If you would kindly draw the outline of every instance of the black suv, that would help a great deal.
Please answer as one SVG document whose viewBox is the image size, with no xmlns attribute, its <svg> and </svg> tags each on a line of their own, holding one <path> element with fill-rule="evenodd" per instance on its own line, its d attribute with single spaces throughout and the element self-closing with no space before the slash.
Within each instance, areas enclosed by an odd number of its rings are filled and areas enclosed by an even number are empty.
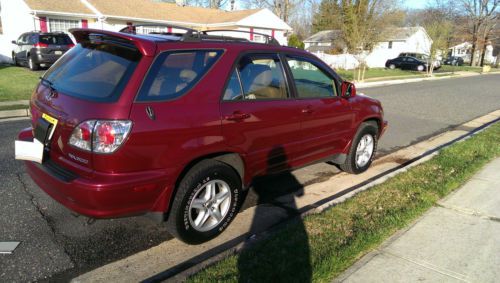
<svg viewBox="0 0 500 283">
<path fill-rule="evenodd" d="M 17 40 L 11 42 L 16 45 L 12 53 L 12 60 L 15 65 L 26 64 L 32 70 L 37 70 L 41 65 L 45 66 L 49 66 L 56 62 L 64 53 L 74 46 L 73 42 L 67 34 L 61 32 L 47 33 L 38 32 L 34 31 L 35 32 L 28 32 L 21 35 Z"/>
</svg>

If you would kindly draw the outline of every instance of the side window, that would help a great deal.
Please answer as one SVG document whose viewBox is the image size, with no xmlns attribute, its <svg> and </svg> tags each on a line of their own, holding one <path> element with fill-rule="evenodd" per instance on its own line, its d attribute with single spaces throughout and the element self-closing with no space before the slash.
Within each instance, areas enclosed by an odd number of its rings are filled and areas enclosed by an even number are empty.
<svg viewBox="0 0 500 283">
<path fill-rule="evenodd" d="M 223 100 L 242 100 L 243 96 L 240 82 L 239 77 L 238 71 L 235 69 L 232 73 L 225 91 L 224 95 Z"/>
<path fill-rule="evenodd" d="M 304 59 L 286 57 L 291 70 L 297 91 L 297 94 L 299 98 L 333 97 L 337 95 L 335 80 L 329 76 L 326 72 L 310 62 Z"/>
<path fill-rule="evenodd" d="M 288 93 L 286 83 L 284 78 L 282 66 L 278 56 L 273 54 L 256 54 L 254 55 L 246 55 L 242 57 L 238 63 L 237 68 L 232 75 L 224 96 L 224 100 L 234 100 L 241 99 L 241 95 L 237 93 L 242 91 L 243 99 L 248 100 L 288 99 Z M 242 90 L 237 90 L 240 86 L 237 82 L 238 74 L 241 81 Z"/>
<path fill-rule="evenodd" d="M 223 52 L 220 50 L 197 50 L 195 51 L 179 51 L 165 52 L 159 55 L 156 59 L 147 75 L 139 92 L 138 101 L 148 101 L 173 99 L 182 95 L 192 88 L 218 59 Z"/>
</svg>

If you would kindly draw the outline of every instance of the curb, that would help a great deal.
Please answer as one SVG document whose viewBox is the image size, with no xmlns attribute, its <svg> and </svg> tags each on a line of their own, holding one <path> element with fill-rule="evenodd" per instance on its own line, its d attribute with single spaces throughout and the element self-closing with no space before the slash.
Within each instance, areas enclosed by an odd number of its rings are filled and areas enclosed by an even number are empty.
<svg viewBox="0 0 500 283">
<path fill-rule="evenodd" d="M 0 111 L 0 119 L 8 118 L 23 117 L 29 117 L 30 115 L 29 110 L 27 107 L 26 109 L 8 110 L 6 110 Z"/>
<path fill-rule="evenodd" d="M 500 74 L 500 72 L 478 73 L 472 72 L 462 73 L 463 74 L 456 73 L 453 75 L 437 77 L 410 78 L 406 79 L 400 79 L 390 80 L 371 82 L 363 82 L 355 83 L 356 88 L 360 89 L 365 88 L 375 87 L 382 86 L 393 85 L 416 82 L 437 80 L 453 78 L 457 78 L 470 77 L 482 75 L 489 75 Z"/>
</svg>

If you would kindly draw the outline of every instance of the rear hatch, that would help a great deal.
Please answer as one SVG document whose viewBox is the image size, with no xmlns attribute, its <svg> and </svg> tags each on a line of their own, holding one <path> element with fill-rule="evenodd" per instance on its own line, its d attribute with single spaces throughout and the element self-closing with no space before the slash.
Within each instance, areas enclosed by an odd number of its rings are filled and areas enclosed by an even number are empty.
<svg viewBox="0 0 500 283">
<path fill-rule="evenodd" d="M 43 47 L 40 50 L 41 54 L 46 55 L 60 56 L 70 49 L 74 45 L 70 37 L 66 34 L 61 33 L 61 34 L 39 34 L 38 46 Z"/>
<path fill-rule="evenodd" d="M 93 120 L 124 120 L 128 118 L 132 101 L 137 90 L 134 84 L 128 84 L 130 80 L 138 81 L 144 74 L 137 74 L 136 70 L 146 70 L 140 60 L 146 55 L 150 56 L 150 44 L 145 46 L 128 38 L 124 38 L 119 34 L 108 32 L 88 30 L 75 30 L 74 34 L 79 44 L 70 50 L 47 71 L 42 78 L 31 100 L 31 109 L 33 129 L 37 125 L 44 114 L 57 119 L 57 124 L 49 143 L 49 152 L 47 156 L 50 161 L 79 174 L 90 176 L 93 170 L 92 163 L 92 152 L 77 148 L 68 143 L 74 129 L 84 121 Z"/>
</svg>

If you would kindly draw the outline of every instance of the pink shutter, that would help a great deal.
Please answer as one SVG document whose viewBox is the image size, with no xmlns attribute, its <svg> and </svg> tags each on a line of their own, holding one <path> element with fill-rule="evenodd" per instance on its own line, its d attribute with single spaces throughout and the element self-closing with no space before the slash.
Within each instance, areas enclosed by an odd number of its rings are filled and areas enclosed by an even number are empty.
<svg viewBox="0 0 500 283">
<path fill-rule="evenodd" d="M 40 31 L 42 32 L 46 32 L 48 31 L 47 26 L 47 18 L 45 17 L 39 17 L 40 27 Z"/>
<path fill-rule="evenodd" d="M 170 27 L 167 27 L 167 29 L 168 33 L 172 33 L 172 27 L 168 26 Z"/>
<path fill-rule="evenodd" d="M 88 20 L 87 19 L 83 19 L 82 18 L 81 23 L 82 28 L 88 28 Z"/>
<path fill-rule="evenodd" d="M 253 35 L 254 30 L 251 26 L 250 31 L 250 40 L 253 41 L 254 37 L 254 33 Z"/>
<path fill-rule="evenodd" d="M 274 39 L 275 35 L 275 31 L 276 30 L 272 29 L 272 34 L 271 35 Z"/>
</svg>

